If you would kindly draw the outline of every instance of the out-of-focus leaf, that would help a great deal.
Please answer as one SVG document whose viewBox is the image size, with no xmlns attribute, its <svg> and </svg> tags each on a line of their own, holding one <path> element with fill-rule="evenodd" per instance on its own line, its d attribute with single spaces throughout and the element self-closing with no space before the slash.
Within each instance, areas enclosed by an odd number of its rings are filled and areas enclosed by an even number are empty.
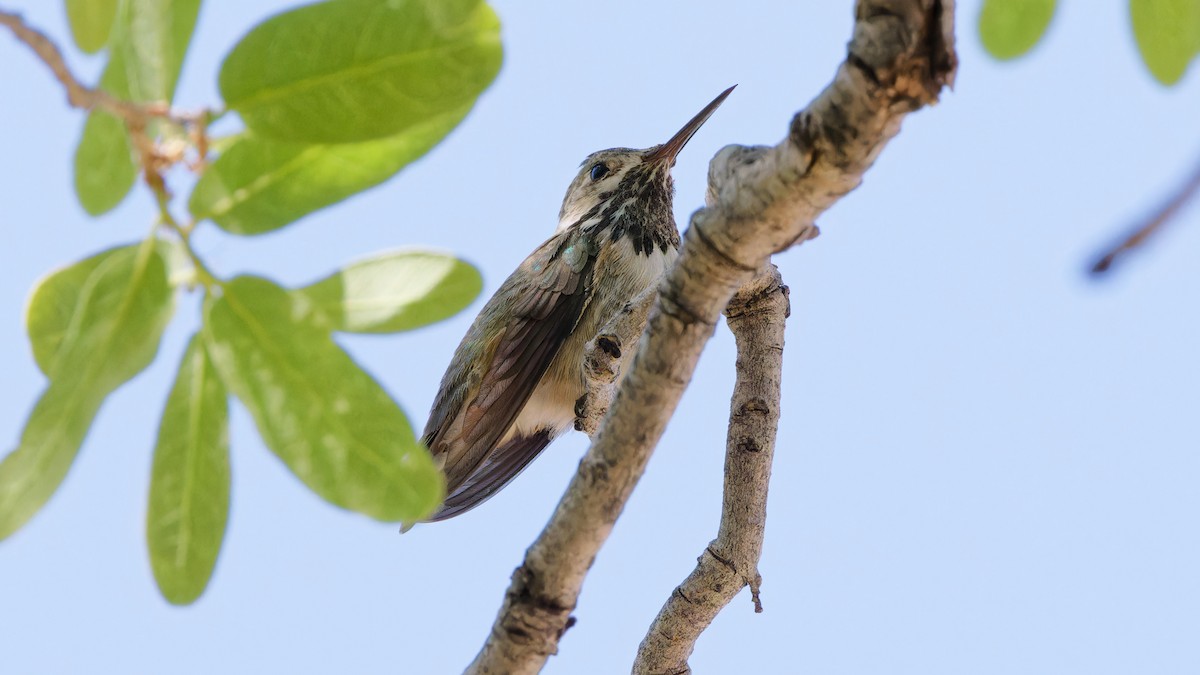
<svg viewBox="0 0 1200 675">
<path fill-rule="evenodd" d="M 101 87 L 121 99 L 137 102 L 168 101 L 172 99 L 198 16 L 201 0 L 122 0 L 114 28 L 110 48 L 110 60 L 101 78 Z"/>
<path fill-rule="evenodd" d="M 249 128 L 262 137 L 313 143 L 346 143 L 388 137 L 414 125 L 470 106 L 497 74 L 502 58 L 498 18 L 482 0 L 339 0 L 300 7 L 268 19 L 245 36 L 226 57 L 219 75 L 220 91 L 228 106 L 238 112 Z"/>
<path fill-rule="evenodd" d="M 118 0 L 66 0 L 66 10 L 73 38 L 77 46 L 86 53 L 94 53 L 103 48 L 108 39 L 118 5 Z"/>
<path fill-rule="evenodd" d="M 126 256 L 139 245 L 135 244 L 109 249 L 50 273 L 37 282 L 26 306 L 25 317 L 26 328 L 35 362 L 41 371 L 47 375 L 51 372 L 54 360 L 76 313 L 83 311 L 84 291 L 88 286 L 91 276 L 100 265 L 114 256 Z"/>
<path fill-rule="evenodd" d="M 1056 0 L 985 0 L 980 12 L 978 25 L 981 42 L 986 50 L 995 58 L 1003 60 L 1016 58 L 1025 54 L 1040 41 L 1054 16 Z"/>
<path fill-rule="evenodd" d="M 202 594 L 208 583 L 221 547 L 229 510 L 230 478 L 227 393 L 208 357 L 201 336 L 194 335 L 185 352 L 161 419 L 152 468 L 147 517 L 147 541 L 152 569 L 160 591 L 167 600 L 175 604 L 190 604 Z"/>
<path fill-rule="evenodd" d="M 482 289 L 482 278 L 475 267 L 450 255 L 423 251 L 399 251 L 356 262 L 313 284 L 293 292 L 311 306 L 313 320 L 330 330 L 364 333 L 386 333 L 408 330 L 438 322 L 455 314 L 469 305 Z"/>
<path fill-rule="evenodd" d="M 1173 85 L 1182 78 L 1192 60 L 1200 53 L 1200 0 L 1130 0 L 1131 21 L 1138 48 L 1147 67 L 1158 81 L 1166 85 Z"/>
<path fill-rule="evenodd" d="M 171 101 L 199 10 L 200 0 L 123 0 L 120 4 L 109 41 L 110 59 L 101 78 L 100 87 L 120 99 L 134 102 Z M 124 199 L 136 179 L 137 169 L 123 122 L 105 112 L 93 111 L 88 117 L 75 157 L 75 188 L 81 204 L 90 215 L 98 216 L 112 209 Z"/>
<path fill-rule="evenodd" d="M 48 273 L 36 283 L 25 308 L 25 324 L 35 362 L 43 374 L 50 375 L 55 359 L 76 315 L 84 309 L 84 293 L 89 287 L 91 275 L 104 262 L 115 256 L 132 256 L 141 244 L 137 243 L 112 248 Z M 176 241 L 160 241 L 153 242 L 166 264 L 169 278 L 175 267 L 182 263 L 178 258 L 185 255 Z"/>
<path fill-rule="evenodd" d="M 385 521 L 415 522 L 428 515 L 440 502 L 444 490 L 442 477 L 426 450 L 418 443 L 403 412 L 371 376 L 361 369 L 331 338 L 328 332 L 298 318 L 300 312 L 288 292 L 267 280 L 253 277 L 240 277 L 225 285 L 222 296 L 206 306 L 204 332 L 210 356 L 226 385 L 249 410 L 266 445 L 313 491 L 333 504 Z"/>
<path fill-rule="evenodd" d="M 433 147 L 462 120 L 469 108 L 464 108 L 416 124 L 391 137 L 357 143 L 312 145 L 269 140 L 251 135 L 242 136 L 223 152 L 198 181 L 189 200 L 189 209 L 196 218 L 209 218 L 229 232 L 248 235 L 264 233 L 286 225 L 314 211 L 337 202 L 386 180 Z"/>
<path fill-rule="evenodd" d="M 80 204 L 89 215 L 99 216 L 116 207 L 132 189 L 137 177 L 137 169 L 132 157 L 132 151 L 124 124 L 120 120 L 106 112 L 94 111 L 88 115 L 74 159 L 74 185 Z"/>
<path fill-rule="evenodd" d="M 159 340 L 174 307 L 162 257 L 152 243 L 133 249 L 120 249 L 100 262 L 90 274 L 79 293 L 80 301 L 48 370 L 49 383 L 26 422 L 18 447 L 0 462 L 0 540 L 5 538 L 24 524 L 49 499 L 67 473 L 95 415 L 106 396 L 151 363 L 157 351 Z"/>
</svg>

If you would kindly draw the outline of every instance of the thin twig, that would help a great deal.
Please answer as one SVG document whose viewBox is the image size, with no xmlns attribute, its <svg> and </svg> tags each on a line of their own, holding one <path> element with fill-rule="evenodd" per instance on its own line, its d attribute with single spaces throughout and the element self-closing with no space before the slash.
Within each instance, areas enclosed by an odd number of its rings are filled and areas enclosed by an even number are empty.
<svg viewBox="0 0 1200 675">
<path fill-rule="evenodd" d="M 759 590 L 762 581 L 757 568 L 763 547 L 767 497 L 779 418 L 785 321 L 789 313 L 788 291 L 775 267 L 771 264 L 736 293 L 726 309 L 727 323 L 737 342 L 737 370 L 727 438 L 722 515 L 717 538 L 704 549 L 693 572 L 671 593 L 640 645 L 632 671 L 637 675 L 674 675 L 692 672 L 687 662 L 700 635 L 743 588 L 749 586 L 755 611 L 762 612 Z"/>
<path fill-rule="evenodd" d="M 606 417 L 552 518 L 516 570 L 488 638 L 467 671 L 473 675 L 526 675 L 539 671 L 570 624 L 584 578 L 628 500 L 692 375 L 701 352 L 733 294 L 776 253 L 816 236 L 815 219 L 856 186 L 908 114 L 936 101 L 942 89 L 952 82 L 958 61 L 954 49 L 952 0 L 857 0 L 850 52 L 833 81 L 809 106 L 794 117 L 786 139 L 774 147 L 726 146 L 711 162 L 709 174 L 712 205 L 693 214 L 676 263 L 662 283 L 639 348 Z"/>
<path fill-rule="evenodd" d="M 1193 173 L 1177 192 L 1171 195 L 1164 204 L 1143 223 L 1138 226 L 1120 243 L 1101 256 L 1089 272 L 1094 276 L 1099 276 L 1109 271 L 1114 263 L 1125 256 L 1129 252 L 1141 246 L 1147 239 L 1175 217 L 1182 208 L 1200 193 L 1200 163 L 1197 163 Z"/>
<path fill-rule="evenodd" d="M 159 212 L 158 224 L 165 228 L 177 236 L 184 251 L 192 265 L 195 276 L 194 281 L 209 289 L 223 285 L 222 281 L 211 272 L 192 246 L 191 233 L 195 225 L 195 221 L 190 221 L 187 225 L 183 225 L 175 218 L 170 209 L 170 196 L 164 185 L 149 184 L 155 196 Z"/>
<path fill-rule="evenodd" d="M 166 102 L 135 103 L 120 99 L 101 89 L 89 87 L 81 83 L 69 69 L 61 50 L 49 36 L 26 23 L 21 15 L 0 9 L 0 25 L 8 26 L 19 41 L 25 44 L 47 65 L 66 91 L 68 103 L 74 107 L 91 111 L 100 110 L 113 114 L 124 122 L 134 149 L 140 161 L 146 183 L 156 192 L 165 189 L 162 174 L 173 165 L 184 159 L 184 149 L 157 142 L 148 134 L 152 120 L 164 120 L 184 130 L 197 150 L 198 158 L 191 163 L 198 174 L 206 166 L 208 149 L 207 128 L 215 113 L 207 108 L 193 113 L 174 109 Z"/>
<path fill-rule="evenodd" d="M 20 14 L 0 10 L 0 24 L 10 28 L 18 40 L 27 45 L 49 68 L 66 90 L 68 103 L 74 107 L 91 111 L 100 110 L 113 114 L 124 122 L 141 167 L 145 182 L 155 195 L 160 214 L 160 225 L 176 233 L 194 266 L 197 280 L 204 285 L 210 287 L 221 283 L 206 267 L 191 247 L 190 236 L 195 220 L 181 226 L 171 213 L 169 206 L 171 194 L 162 175 L 173 165 L 184 162 L 188 143 L 196 148 L 197 158 L 186 163 L 192 171 L 198 174 L 207 166 L 209 149 L 208 126 L 218 112 L 208 109 L 192 112 L 174 110 L 165 102 L 136 103 L 122 100 L 101 89 L 89 87 L 81 83 L 68 68 L 61 50 L 49 36 L 26 23 Z M 186 135 L 182 138 L 175 136 L 160 141 L 150 137 L 150 123 L 155 120 L 163 120 L 183 130 Z"/>
<path fill-rule="evenodd" d="M 51 70 L 56 78 L 65 88 L 69 104 L 74 107 L 87 110 L 104 110 L 122 119 L 130 126 L 144 129 L 152 119 L 166 119 L 182 127 L 186 127 L 196 123 L 200 118 L 209 116 L 209 111 L 185 112 L 174 110 L 165 102 L 135 103 L 122 100 L 103 90 L 86 86 L 75 77 L 68 67 L 61 51 L 54 41 L 44 33 L 26 23 L 21 15 L 0 9 L 0 25 L 8 26 L 19 40 L 31 48 L 34 52 Z"/>
</svg>

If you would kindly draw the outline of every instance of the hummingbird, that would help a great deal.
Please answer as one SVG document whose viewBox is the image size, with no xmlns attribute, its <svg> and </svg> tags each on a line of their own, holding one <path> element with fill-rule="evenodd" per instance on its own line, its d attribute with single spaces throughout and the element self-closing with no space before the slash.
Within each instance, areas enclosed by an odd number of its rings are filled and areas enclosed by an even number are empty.
<svg viewBox="0 0 1200 675">
<path fill-rule="evenodd" d="M 670 172 L 680 151 L 733 90 L 732 86 L 720 94 L 666 142 L 647 149 L 613 148 L 588 155 L 564 196 L 556 231 L 527 257 L 488 300 L 456 350 L 433 403 L 422 440 L 445 475 L 448 497 L 428 521 L 441 521 L 466 512 L 494 495 L 533 461 L 555 438 L 574 426 L 576 401 L 585 393 L 584 347 L 628 302 L 659 281 L 677 257 L 680 240 L 672 209 L 674 186 Z M 627 348 L 621 358 L 620 375 L 624 374 L 635 351 Z"/>
</svg>

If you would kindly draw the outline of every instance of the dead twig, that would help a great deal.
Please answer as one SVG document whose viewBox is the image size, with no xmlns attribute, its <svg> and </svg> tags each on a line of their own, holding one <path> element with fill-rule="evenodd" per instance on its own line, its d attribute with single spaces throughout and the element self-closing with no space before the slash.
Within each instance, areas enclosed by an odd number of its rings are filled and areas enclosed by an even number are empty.
<svg viewBox="0 0 1200 675">
<path fill-rule="evenodd" d="M 1145 221 L 1137 226 L 1125 239 L 1102 255 L 1089 271 L 1094 276 L 1100 276 L 1109 271 L 1114 263 L 1141 245 L 1175 217 L 1200 191 L 1200 163 L 1197 163 L 1193 173 L 1178 190 Z"/>
</svg>

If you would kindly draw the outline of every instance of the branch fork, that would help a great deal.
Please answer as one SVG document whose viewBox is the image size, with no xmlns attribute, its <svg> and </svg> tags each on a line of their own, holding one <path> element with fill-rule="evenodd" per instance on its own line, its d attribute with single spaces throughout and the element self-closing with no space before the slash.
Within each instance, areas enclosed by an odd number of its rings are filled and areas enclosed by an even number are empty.
<svg viewBox="0 0 1200 675">
<path fill-rule="evenodd" d="M 832 83 L 792 120 L 785 140 L 771 147 L 727 146 L 710 163 L 707 207 L 693 214 L 678 260 L 660 285 L 636 352 L 576 474 L 545 529 L 527 552 L 501 607 L 492 631 L 467 672 L 521 675 L 540 671 L 570 621 L 584 578 L 639 479 L 694 370 L 701 351 L 724 309 L 739 341 L 739 374 L 774 371 L 782 353 L 782 319 L 762 322 L 755 303 L 742 298 L 765 297 L 774 316 L 786 316 L 786 291 L 769 266 L 769 257 L 817 235 L 816 218 L 857 185 L 909 113 L 936 102 L 942 89 L 952 84 L 956 68 L 953 0 L 856 0 L 854 37 Z M 697 569 L 670 598 L 641 647 L 634 672 L 687 673 L 686 657 L 728 588 L 710 599 L 715 580 L 727 575 L 730 589 L 759 584 L 757 567 L 779 396 L 751 395 L 743 403 L 735 391 L 727 448 L 725 505 L 716 543 L 701 557 Z M 604 388 L 608 375 L 598 375 L 588 392 Z M 622 336 L 621 351 L 633 343 Z M 597 404 L 584 400 L 581 411 Z M 701 606 L 705 613 L 688 614 Z"/>
</svg>

